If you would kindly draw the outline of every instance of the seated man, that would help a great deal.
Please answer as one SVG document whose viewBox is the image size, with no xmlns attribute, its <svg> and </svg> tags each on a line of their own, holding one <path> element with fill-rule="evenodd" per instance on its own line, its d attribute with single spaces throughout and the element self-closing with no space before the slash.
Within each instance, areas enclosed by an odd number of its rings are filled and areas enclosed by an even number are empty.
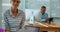
<svg viewBox="0 0 60 32">
<path fill-rule="evenodd" d="M 45 23 L 49 20 L 48 15 L 46 12 L 46 8 L 47 7 L 43 6 L 42 5 L 41 10 L 38 15 L 38 19 L 37 20 L 42 22 Z M 48 31 L 44 31 L 42 32 L 46 32 Z"/>
<path fill-rule="evenodd" d="M 38 20 L 42 22 L 47 22 L 49 20 L 48 15 L 49 14 L 45 13 L 46 11 L 46 7 L 44 6 L 41 7 L 41 12 L 39 12 L 38 16 Z"/>
</svg>

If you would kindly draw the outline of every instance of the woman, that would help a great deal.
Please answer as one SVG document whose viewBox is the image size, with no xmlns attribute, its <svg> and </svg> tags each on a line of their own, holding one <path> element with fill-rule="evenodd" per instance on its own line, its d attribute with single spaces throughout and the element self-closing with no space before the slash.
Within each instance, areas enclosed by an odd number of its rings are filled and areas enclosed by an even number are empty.
<svg viewBox="0 0 60 32">
<path fill-rule="evenodd" d="M 23 11 L 18 9 L 19 3 L 20 5 L 20 0 L 10 0 L 11 8 L 12 9 L 8 9 L 4 14 L 4 16 L 5 28 L 6 32 L 17 32 L 20 28 L 21 30 L 21 28 L 23 24 L 24 19 L 25 21 L 25 15 Z"/>
</svg>

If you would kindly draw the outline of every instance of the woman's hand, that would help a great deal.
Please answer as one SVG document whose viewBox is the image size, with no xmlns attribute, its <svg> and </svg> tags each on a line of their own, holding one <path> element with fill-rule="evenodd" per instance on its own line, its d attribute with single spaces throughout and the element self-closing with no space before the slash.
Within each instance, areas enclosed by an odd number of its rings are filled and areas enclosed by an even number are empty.
<svg viewBox="0 0 60 32">
<path fill-rule="evenodd" d="M 6 29 L 5 32 L 11 32 L 10 29 Z"/>
</svg>

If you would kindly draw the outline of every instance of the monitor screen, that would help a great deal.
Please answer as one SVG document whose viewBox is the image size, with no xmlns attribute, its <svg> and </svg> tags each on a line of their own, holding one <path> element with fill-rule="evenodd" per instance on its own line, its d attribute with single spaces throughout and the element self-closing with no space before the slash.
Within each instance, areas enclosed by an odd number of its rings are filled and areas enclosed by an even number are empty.
<svg viewBox="0 0 60 32">
<path fill-rule="evenodd" d="M 25 26 L 25 29 L 28 30 L 32 30 L 34 32 L 39 32 L 40 31 L 39 27 L 31 26 Z"/>
</svg>

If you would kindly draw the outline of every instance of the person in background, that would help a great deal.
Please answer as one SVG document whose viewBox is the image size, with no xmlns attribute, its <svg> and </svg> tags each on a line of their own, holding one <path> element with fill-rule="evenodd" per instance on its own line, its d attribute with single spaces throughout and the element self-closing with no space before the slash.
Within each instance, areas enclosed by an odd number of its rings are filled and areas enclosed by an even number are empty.
<svg viewBox="0 0 60 32">
<path fill-rule="evenodd" d="M 4 18 L 5 26 L 5 32 L 16 32 L 20 29 L 21 29 L 25 20 L 25 13 L 21 10 L 18 9 L 18 7 L 21 2 L 20 0 L 10 0 L 11 8 L 7 10 L 4 14 Z"/>
<path fill-rule="evenodd" d="M 46 8 L 47 7 L 43 6 L 41 8 L 41 15 L 42 13 L 41 18 L 42 23 L 43 22 L 47 22 L 49 20 L 48 15 L 46 12 Z"/>
<path fill-rule="evenodd" d="M 48 14 L 46 12 L 46 8 L 47 7 L 43 6 L 42 5 L 41 10 L 38 15 L 38 19 L 37 20 L 43 23 L 47 23 L 48 19 L 49 21 Z M 41 31 L 44 32 L 48 32 L 46 31 Z"/>
<path fill-rule="evenodd" d="M 43 6 L 42 5 L 41 10 L 38 15 L 38 19 L 37 20 L 41 22 L 44 22 L 45 23 L 49 20 L 48 15 L 46 12 L 46 8 L 47 7 Z"/>
</svg>

